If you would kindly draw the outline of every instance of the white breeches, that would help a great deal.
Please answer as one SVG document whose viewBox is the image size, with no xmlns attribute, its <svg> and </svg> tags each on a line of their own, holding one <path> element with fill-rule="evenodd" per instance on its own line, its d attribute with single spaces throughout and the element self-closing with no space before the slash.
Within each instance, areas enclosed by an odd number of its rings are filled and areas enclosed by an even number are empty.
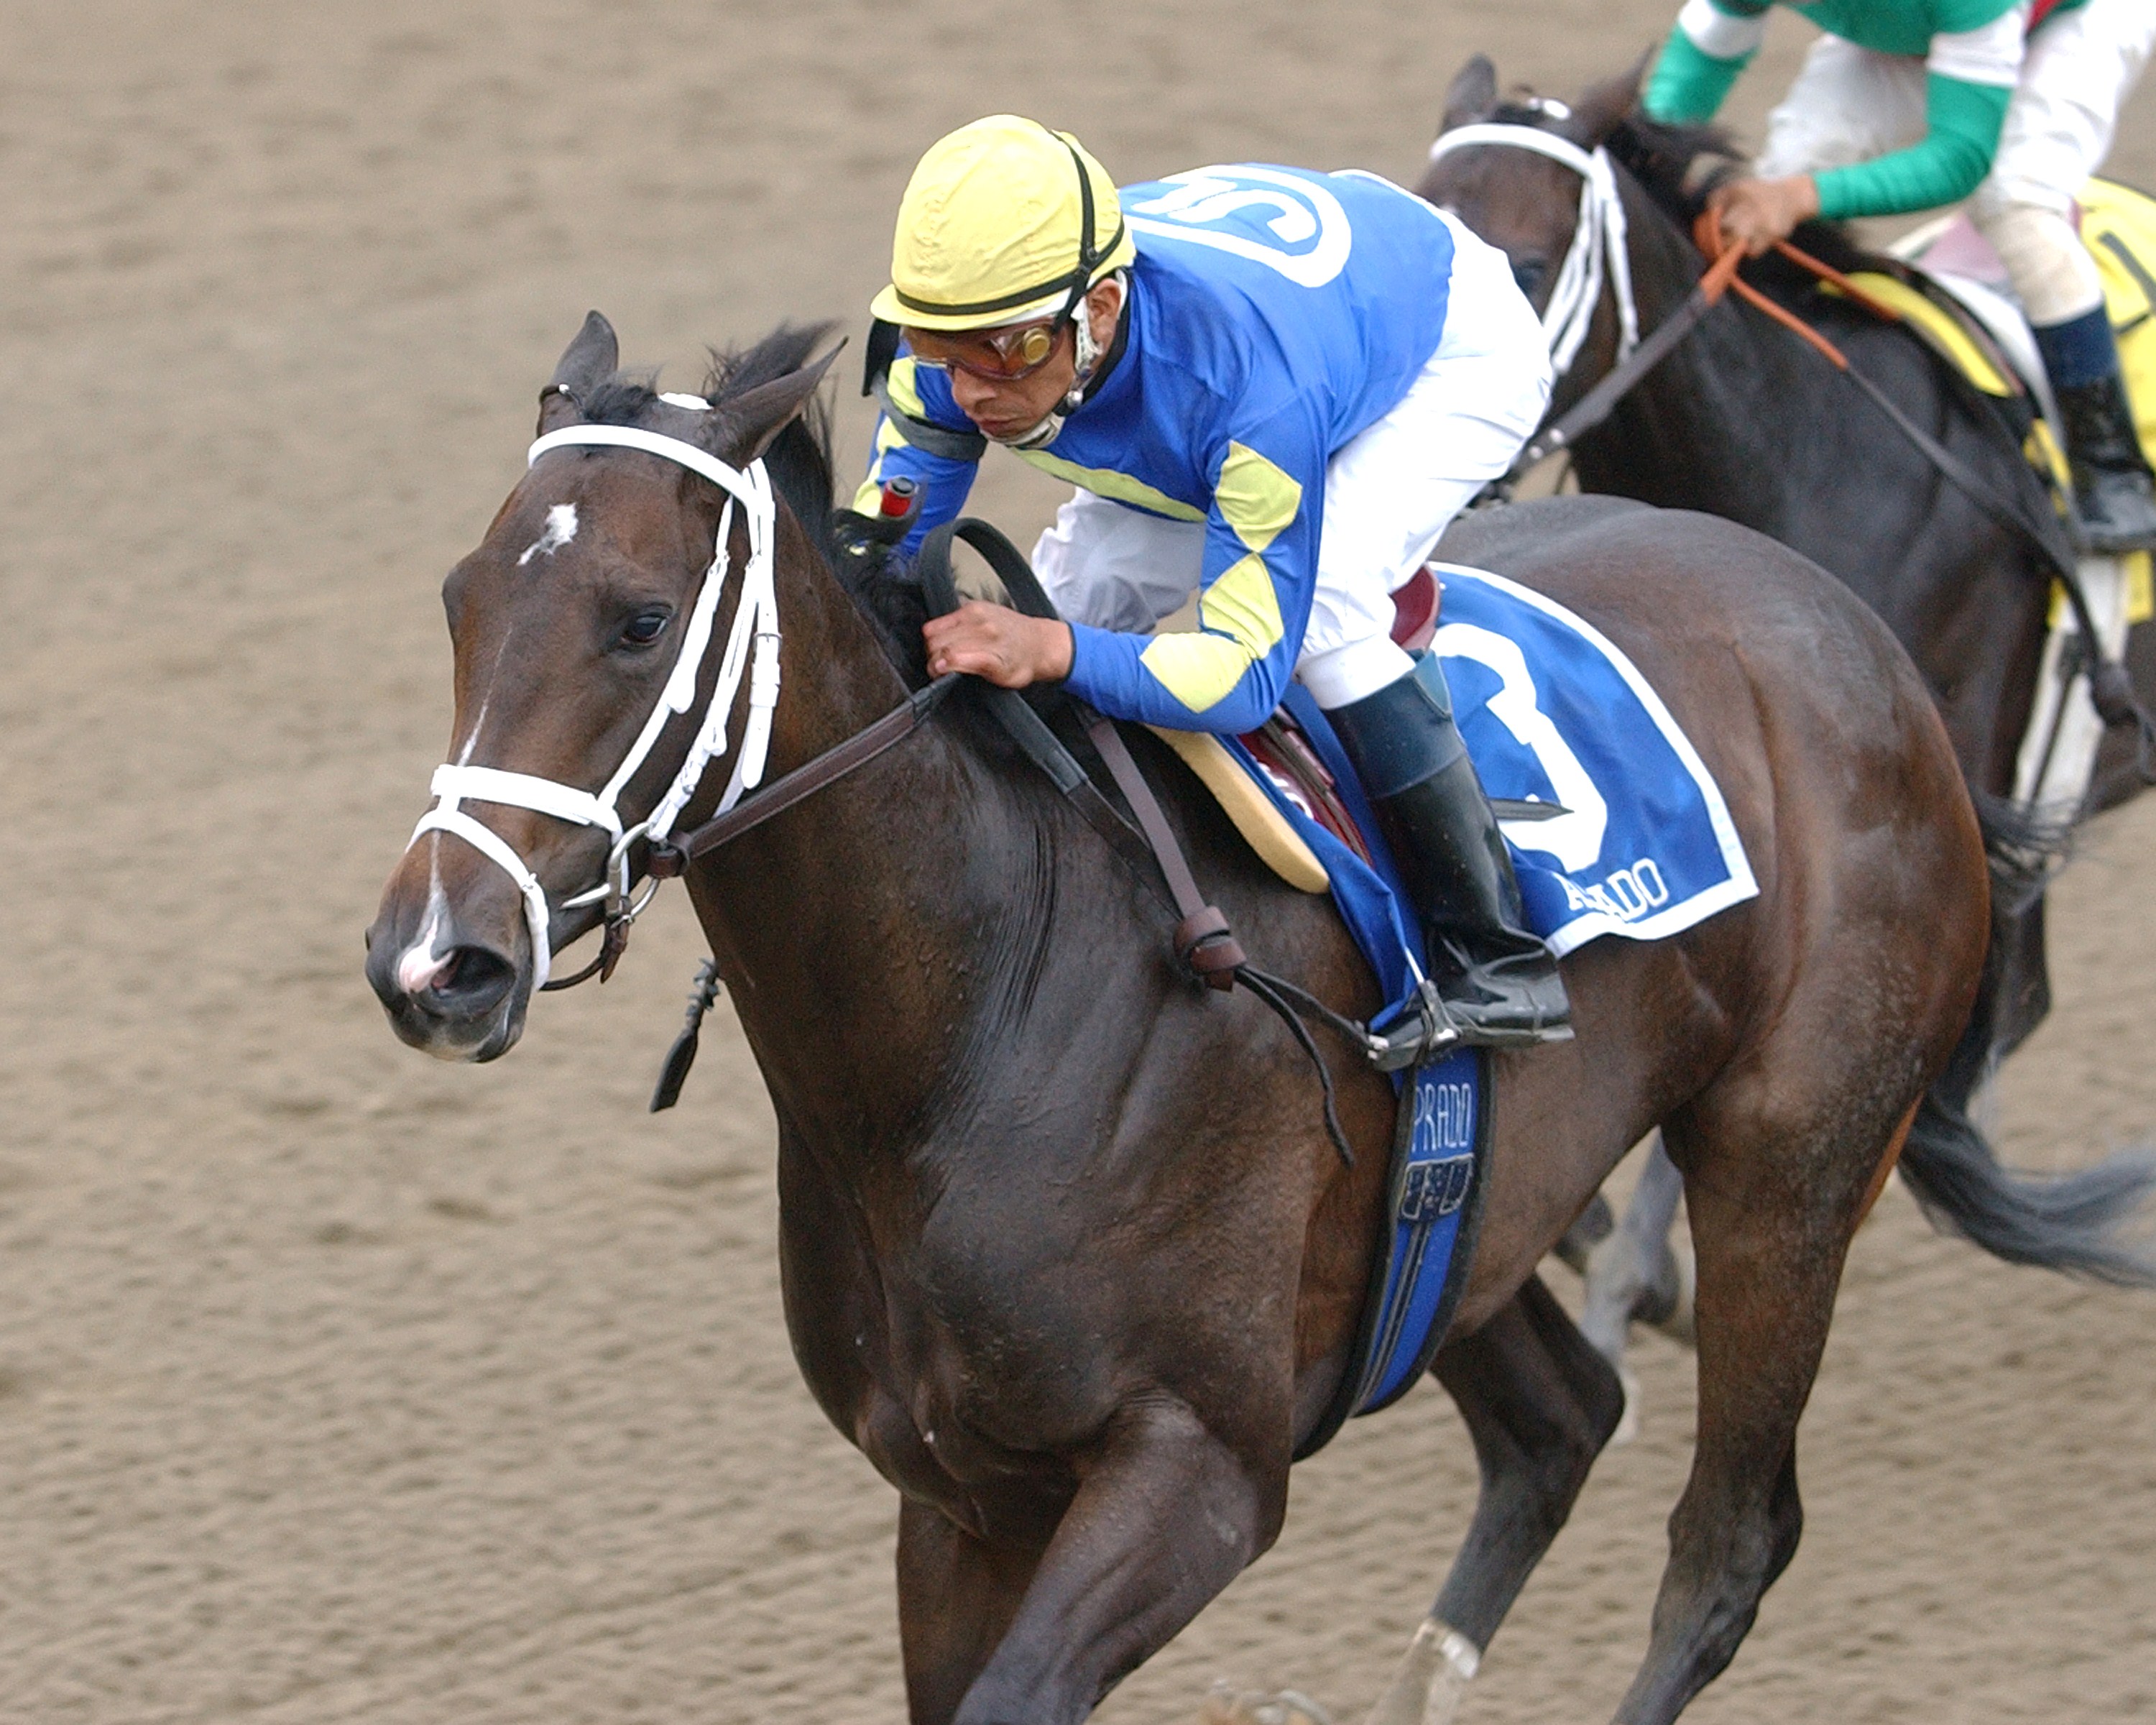
<svg viewBox="0 0 2156 1725">
<path fill-rule="evenodd" d="M 2000 254 L 2032 323 L 2050 326 L 2094 309 L 2102 300 L 2101 282 L 2073 228 L 2070 213 L 2082 183 L 2100 167 L 2112 144 L 2118 109 L 2139 78 L 2156 39 L 2156 7 L 2148 0 L 2088 0 L 2086 5 L 2050 19 L 2031 37 L 1990 173 L 1969 200 L 1969 214 Z M 1816 41 L 1784 100 L 1773 111 L 1755 172 L 1768 178 L 1852 165 L 1916 143 L 1925 135 L 1926 67 L 1919 58 L 1880 54 L 1829 34 Z"/>
<path fill-rule="evenodd" d="M 1393 592 L 1414 577 L 1447 525 L 1484 485 L 1506 470 L 1543 417 L 1552 382 L 1541 324 L 1515 284 L 1504 254 L 1455 227 L 1456 247 L 1445 334 L 1436 352 L 1400 402 L 1333 454 L 1327 470 L 1315 591 L 1295 674 L 1323 708 L 1342 706 L 1383 688 L 1414 667 L 1390 639 Z M 1045 588 L 1066 619 L 1126 633 L 1148 633 L 1197 593 L 1202 572 L 1205 525 L 1157 517 L 1080 490 L 1060 508 L 1057 521 L 1036 543 L 1033 562 Z"/>
</svg>

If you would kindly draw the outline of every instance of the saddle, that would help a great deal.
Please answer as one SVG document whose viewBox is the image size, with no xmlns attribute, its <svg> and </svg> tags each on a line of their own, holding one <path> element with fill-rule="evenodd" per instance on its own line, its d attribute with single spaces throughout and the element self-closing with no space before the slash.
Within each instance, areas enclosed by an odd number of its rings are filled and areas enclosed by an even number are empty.
<svg viewBox="0 0 2156 1725">
<path fill-rule="evenodd" d="M 2093 177 L 2083 185 L 2077 201 L 2076 224 L 2101 280 L 2144 453 L 2156 458 L 2156 198 L 2117 182 Z M 2012 290 L 2007 270 L 1990 244 L 1964 214 L 1955 213 L 1922 227 L 1896 243 L 1888 254 L 1897 267 L 1920 277 L 1928 304 L 1940 306 L 1965 327 L 1973 323 L 2003 357 L 2015 382 L 2025 384 L 2049 410 L 2050 392 L 2041 357 Z"/>
<path fill-rule="evenodd" d="M 1326 892 L 1332 884 L 1323 865 L 1244 767 L 1214 734 L 1152 728 L 1199 780 L 1259 857 L 1286 883 L 1309 894 Z M 1278 792 L 1367 864 L 1371 849 L 1338 791 L 1334 778 L 1291 716 L 1282 709 L 1257 730 L 1238 737 Z M 1435 634 L 1442 593 L 1430 567 L 1424 567 L 1394 593 L 1393 640 L 1411 654 L 1426 648 Z"/>
<path fill-rule="evenodd" d="M 1914 331 L 1974 388 L 1995 396 L 2020 393 L 2030 402 L 2024 454 L 2062 511 L 2070 509 L 2071 480 L 2053 424 L 2056 412 L 2039 351 L 2012 290 L 2004 263 L 1966 216 L 1956 213 L 1917 230 L 1894 246 L 1885 277 Z M 2105 657 L 2123 656 L 2128 630 L 2156 619 L 2156 572 L 2146 552 L 2122 557 L 2083 559 L 2078 572 L 2082 601 L 2055 585 L 2050 628 L 2027 730 L 2017 758 L 2014 798 L 2071 817 L 2084 797 L 2103 732 L 2112 720 L 2076 682 L 2084 627 L 2091 624 Z M 2156 458 L 2156 198 L 2117 182 L 2092 177 L 2078 194 L 2076 225 L 2099 275 L 2143 454 Z M 2143 771 L 2150 757 L 2144 726 Z"/>
</svg>

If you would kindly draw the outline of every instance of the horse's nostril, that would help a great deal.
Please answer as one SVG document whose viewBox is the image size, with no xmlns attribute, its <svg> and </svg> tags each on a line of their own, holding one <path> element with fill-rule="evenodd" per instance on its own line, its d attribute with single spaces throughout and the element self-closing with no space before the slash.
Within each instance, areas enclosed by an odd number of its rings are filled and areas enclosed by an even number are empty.
<svg viewBox="0 0 2156 1725">
<path fill-rule="evenodd" d="M 454 948 L 439 973 L 420 995 L 420 1004 L 432 1010 L 459 1016 L 475 1015 L 489 1010 L 507 994 L 515 982 L 515 968 L 506 957 L 486 947 L 467 945 Z"/>
</svg>

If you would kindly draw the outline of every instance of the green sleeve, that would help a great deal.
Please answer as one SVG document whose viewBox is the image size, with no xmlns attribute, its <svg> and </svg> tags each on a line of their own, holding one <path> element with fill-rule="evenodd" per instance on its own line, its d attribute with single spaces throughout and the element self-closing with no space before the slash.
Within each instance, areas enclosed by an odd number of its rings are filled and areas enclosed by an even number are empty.
<svg viewBox="0 0 2156 1725">
<path fill-rule="evenodd" d="M 2012 90 L 2005 86 L 1971 83 L 1933 74 L 1927 78 L 1928 136 L 1917 144 L 1857 165 L 1824 171 L 1815 176 L 1823 218 L 1832 219 L 1913 213 L 1956 203 L 1974 191 L 1990 170 Z"/>
<path fill-rule="evenodd" d="M 1649 119 L 1667 124 L 1699 124 L 1712 120 L 1752 55 L 1722 59 L 1707 54 L 1680 28 L 1673 29 L 1650 81 L 1641 104 Z"/>
</svg>

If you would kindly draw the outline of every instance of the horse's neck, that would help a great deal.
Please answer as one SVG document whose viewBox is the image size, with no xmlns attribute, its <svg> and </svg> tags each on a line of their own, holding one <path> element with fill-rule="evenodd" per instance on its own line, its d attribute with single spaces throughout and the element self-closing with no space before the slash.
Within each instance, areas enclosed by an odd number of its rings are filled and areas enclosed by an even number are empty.
<svg viewBox="0 0 2156 1725">
<path fill-rule="evenodd" d="M 1581 438 L 1573 452 L 1581 489 L 1715 514 L 1762 532 L 1818 561 L 1889 624 L 1940 696 L 1958 754 L 1979 784 L 2002 793 L 2010 783 L 2023 710 L 1997 679 L 2017 656 L 2032 653 L 2042 627 L 2044 581 L 2030 579 L 2029 552 L 1958 508 L 1951 530 L 1941 526 L 1933 502 L 1941 482 L 1928 460 L 1849 388 L 1835 370 L 1807 345 L 1748 314 L 1732 299 L 1716 309 L 1627 395 L 1601 428 Z M 1642 330 L 1652 328 L 1677 310 L 1697 279 L 1700 265 L 1689 242 L 1625 174 L 1622 176 Z M 1902 339 L 1884 329 L 1853 331 L 1842 338 L 1861 364 L 1861 341 Z M 1950 442 L 1984 437 L 1982 428 L 1965 419 L 1943 432 Z M 1969 640 L 1988 640 L 1984 675 L 1971 675 Z"/>
<path fill-rule="evenodd" d="M 984 1016 L 995 1017 L 1009 978 L 1045 937 L 1045 909 L 1058 895 L 1042 878 L 1055 858 L 1038 840 L 1039 810 L 1020 788 L 981 768 L 957 734 L 957 716 L 946 711 L 886 753 L 700 864 L 690 878 L 690 894 L 775 1101 L 789 1122 L 815 1139 L 850 1139 L 865 1147 L 917 1129 L 937 1111 Z M 858 732 L 897 706 L 906 693 L 866 620 L 805 545 L 781 551 L 779 606 L 784 630 L 783 678 L 766 778 L 774 778 Z"/>
<path fill-rule="evenodd" d="M 1799 403 L 1837 380 L 1815 354 L 1792 341 L 1762 341 L 1732 300 L 1710 314 L 1623 398 L 1604 425 L 1582 437 L 1573 452 L 1582 489 L 1722 515 L 1786 541 L 1799 525 L 1804 500 L 1791 478 L 1810 464 L 1789 459 L 1820 434 L 1820 415 L 1799 410 Z M 1629 177 L 1620 174 L 1640 329 L 1648 331 L 1678 311 L 1698 280 L 1701 265 L 1691 244 Z"/>
</svg>

